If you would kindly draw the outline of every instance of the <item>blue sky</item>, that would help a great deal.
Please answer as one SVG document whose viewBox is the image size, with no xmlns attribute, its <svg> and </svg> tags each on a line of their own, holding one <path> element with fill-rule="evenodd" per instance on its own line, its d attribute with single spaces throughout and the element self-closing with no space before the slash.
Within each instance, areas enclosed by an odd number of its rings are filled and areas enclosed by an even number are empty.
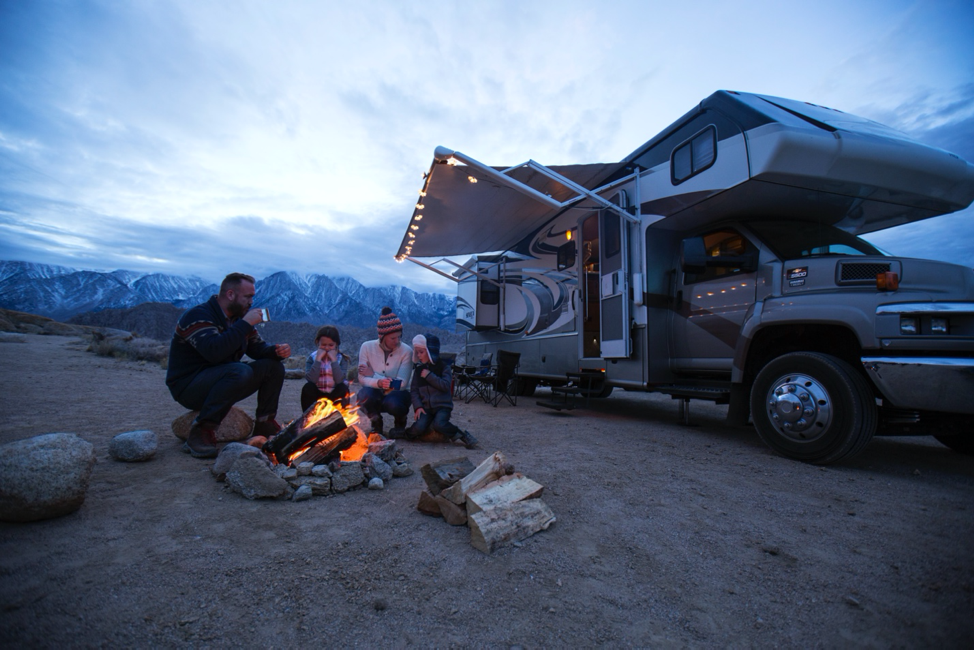
<svg viewBox="0 0 974 650">
<path fill-rule="evenodd" d="M 0 0 L 0 258 L 82 267 L 196 275 L 215 282 L 232 270 L 264 277 L 277 270 L 352 276 L 367 285 L 403 284 L 418 290 L 454 291 L 449 282 L 412 264 L 393 261 L 435 146 L 444 145 L 496 166 L 534 159 L 545 165 L 618 161 L 717 89 L 748 91 L 809 101 L 868 117 L 974 162 L 974 6 L 969 1 L 671 2 L 514 1 L 510 2 L 397 2 L 36 1 Z M 871 235 L 870 239 L 892 252 L 974 265 L 974 210 Z"/>
</svg>

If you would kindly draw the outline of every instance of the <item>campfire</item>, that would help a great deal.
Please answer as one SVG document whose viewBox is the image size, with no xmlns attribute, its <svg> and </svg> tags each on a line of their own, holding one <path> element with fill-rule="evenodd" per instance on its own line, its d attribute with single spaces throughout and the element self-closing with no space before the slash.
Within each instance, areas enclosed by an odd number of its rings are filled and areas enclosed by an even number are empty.
<svg viewBox="0 0 974 650">
<path fill-rule="evenodd" d="M 263 451 L 279 464 L 295 467 L 302 463 L 310 462 L 316 465 L 327 464 L 332 461 L 359 461 L 369 450 L 369 443 L 383 441 L 382 437 L 375 434 L 370 435 L 362 425 L 369 420 L 361 417 L 359 408 L 355 406 L 349 408 L 322 397 L 299 417 L 292 421 L 270 440 L 263 445 Z"/>
</svg>

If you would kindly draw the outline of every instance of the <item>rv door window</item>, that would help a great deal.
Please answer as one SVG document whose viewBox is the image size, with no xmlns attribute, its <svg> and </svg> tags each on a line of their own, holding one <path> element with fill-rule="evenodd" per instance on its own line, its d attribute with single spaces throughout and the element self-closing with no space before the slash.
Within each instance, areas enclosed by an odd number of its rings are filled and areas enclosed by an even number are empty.
<svg viewBox="0 0 974 650">
<path fill-rule="evenodd" d="M 712 124 L 690 139 L 674 149 L 671 158 L 671 180 L 674 185 L 678 184 L 703 171 L 714 164 L 716 157 L 716 129 Z"/>
</svg>

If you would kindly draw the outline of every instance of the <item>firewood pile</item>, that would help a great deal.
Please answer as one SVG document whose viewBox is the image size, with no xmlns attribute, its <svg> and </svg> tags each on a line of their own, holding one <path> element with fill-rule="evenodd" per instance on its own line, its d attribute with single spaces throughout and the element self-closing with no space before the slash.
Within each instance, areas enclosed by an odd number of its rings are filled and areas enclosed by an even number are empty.
<svg viewBox="0 0 974 650">
<path fill-rule="evenodd" d="M 420 470 L 428 488 L 420 494 L 417 509 L 424 514 L 441 517 L 450 525 L 467 525 L 471 531 L 471 544 L 488 555 L 500 547 L 518 542 L 548 527 L 556 521 L 554 514 L 541 497 L 543 486 L 515 471 L 501 452 L 496 452 L 475 468 L 466 456 L 424 465 Z"/>
</svg>

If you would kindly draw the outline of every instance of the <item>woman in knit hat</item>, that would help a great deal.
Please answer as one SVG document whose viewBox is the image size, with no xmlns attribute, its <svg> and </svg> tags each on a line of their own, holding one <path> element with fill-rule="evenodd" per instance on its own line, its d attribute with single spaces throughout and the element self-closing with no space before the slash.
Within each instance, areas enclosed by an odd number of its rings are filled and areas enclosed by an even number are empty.
<svg viewBox="0 0 974 650">
<path fill-rule="evenodd" d="M 410 439 L 419 438 L 428 433 L 431 428 L 442 435 L 448 440 L 459 442 L 469 449 L 477 449 L 477 440 L 468 432 L 459 428 L 449 420 L 453 409 L 452 390 L 452 366 L 442 361 L 439 356 L 440 344 L 438 337 L 429 333 L 423 335 L 418 335 L 412 340 L 414 353 L 413 360 L 415 364 L 411 387 L 411 396 L 415 420 L 403 437 Z"/>
<path fill-rule="evenodd" d="M 402 324 L 390 307 L 383 307 L 377 325 L 378 339 L 362 343 L 359 355 L 359 382 L 362 386 L 357 395 L 357 403 L 371 420 L 373 430 L 381 434 L 383 430 L 381 413 L 388 413 L 394 416 L 394 426 L 398 429 L 405 429 L 410 402 L 409 388 L 412 369 L 412 349 L 401 342 L 402 334 Z"/>
</svg>

